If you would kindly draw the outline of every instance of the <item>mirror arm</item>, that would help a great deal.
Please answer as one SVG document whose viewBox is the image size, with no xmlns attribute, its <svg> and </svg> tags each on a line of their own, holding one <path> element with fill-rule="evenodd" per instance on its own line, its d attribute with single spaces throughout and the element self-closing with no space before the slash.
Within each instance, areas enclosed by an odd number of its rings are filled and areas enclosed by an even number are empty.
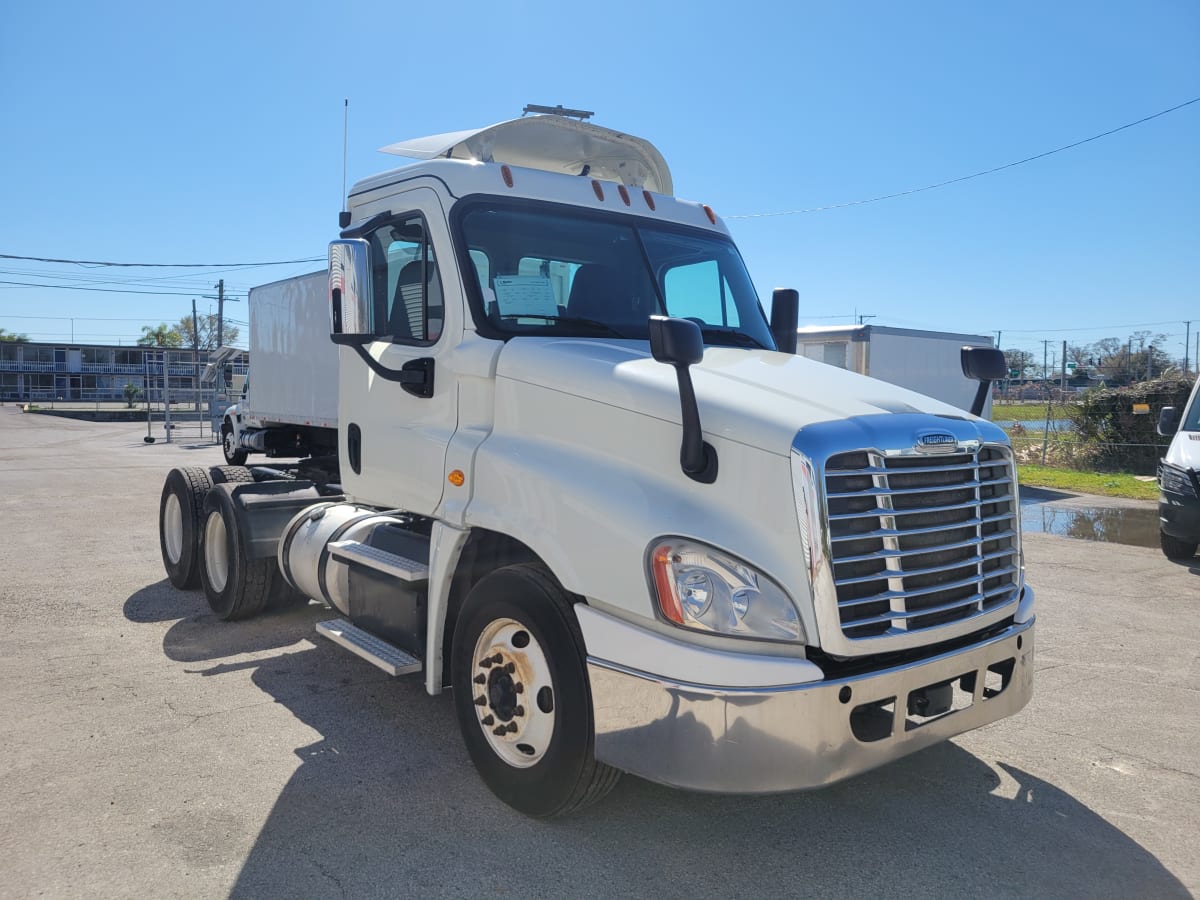
<svg viewBox="0 0 1200 900">
<path fill-rule="evenodd" d="M 983 411 L 992 382 L 988 379 L 981 379 L 974 399 L 970 410 L 971 414 L 977 416 L 981 416 Z"/>
</svg>

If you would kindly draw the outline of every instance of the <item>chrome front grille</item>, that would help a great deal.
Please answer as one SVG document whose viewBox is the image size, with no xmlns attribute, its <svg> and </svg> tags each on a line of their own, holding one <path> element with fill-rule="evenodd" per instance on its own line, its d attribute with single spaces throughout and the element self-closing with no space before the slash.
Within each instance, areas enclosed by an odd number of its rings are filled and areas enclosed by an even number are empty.
<svg viewBox="0 0 1200 900">
<path fill-rule="evenodd" d="M 841 630 L 849 640 L 930 630 L 994 611 L 1016 601 L 1019 585 L 1018 516 L 1011 455 L 1007 448 L 985 445 L 980 448 L 941 454 L 890 455 L 866 449 L 828 457 L 824 473 L 831 556 Z"/>
</svg>

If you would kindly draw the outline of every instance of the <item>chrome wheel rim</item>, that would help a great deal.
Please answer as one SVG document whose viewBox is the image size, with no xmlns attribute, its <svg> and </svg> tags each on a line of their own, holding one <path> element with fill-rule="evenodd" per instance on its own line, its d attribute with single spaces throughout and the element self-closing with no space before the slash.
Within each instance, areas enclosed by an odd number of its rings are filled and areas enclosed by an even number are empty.
<svg viewBox="0 0 1200 900">
<path fill-rule="evenodd" d="M 168 496 L 164 507 L 162 529 L 164 544 L 169 562 L 173 565 L 177 565 L 181 561 L 183 545 L 183 521 L 182 508 L 177 494 L 171 492 Z"/>
<path fill-rule="evenodd" d="M 470 687 L 479 726 L 493 752 L 506 763 L 517 768 L 528 768 L 539 762 L 548 750 L 554 731 L 556 716 L 556 699 L 552 676 L 545 652 L 527 627 L 513 619 L 503 618 L 492 621 L 481 633 L 476 643 L 472 663 Z"/>
<path fill-rule="evenodd" d="M 219 593 L 224 590 L 228 581 L 229 556 L 227 542 L 227 532 L 223 518 L 219 512 L 213 511 L 206 522 L 204 541 L 204 562 L 209 584 L 215 592 Z"/>
</svg>

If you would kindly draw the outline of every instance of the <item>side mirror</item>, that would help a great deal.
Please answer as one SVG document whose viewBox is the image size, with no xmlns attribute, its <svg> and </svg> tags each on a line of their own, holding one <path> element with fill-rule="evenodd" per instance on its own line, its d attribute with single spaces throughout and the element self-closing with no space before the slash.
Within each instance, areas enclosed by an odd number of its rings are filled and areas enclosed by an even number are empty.
<svg viewBox="0 0 1200 900">
<path fill-rule="evenodd" d="M 1003 379 L 1007 374 L 1007 365 L 1003 352 L 999 349 L 988 347 L 972 347 L 964 346 L 961 351 L 961 367 L 965 376 L 974 380 L 982 380 L 993 381 Z"/>
<path fill-rule="evenodd" d="M 1003 352 L 997 348 L 965 346 L 961 348 L 960 359 L 961 368 L 966 377 L 979 380 L 980 384 L 970 410 L 973 415 L 979 416 L 983 412 L 991 382 L 1004 378 L 1007 373 L 1007 365 Z"/>
<path fill-rule="evenodd" d="M 703 360 L 704 349 L 702 333 L 699 326 L 691 320 L 661 316 L 651 316 L 648 321 L 650 348 L 655 361 L 677 366 L 690 366 Z"/>
<path fill-rule="evenodd" d="M 770 329 L 778 351 L 795 355 L 798 344 L 798 293 L 795 289 L 777 288 L 773 291 Z"/>
<path fill-rule="evenodd" d="M 331 317 L 331 338 L 336 343 L 363 343 L 373 332 L 372 310 L 373 298 L 370 281 L 369 246 L 364 239 L 341 239 L 329 243 L 329 297 Z"/>
<path fill-rule="evenodd" d="M 1161 436 L 1168 437 L 1173 435 L 1177 432 L 1179 423 L 1179 414 L 1177 408 L 1172 406 L 1168 406 L 1161 409 L 1157 427 L 1157 433 Z"/>
<path fill-rule="evenodd" d="M 704 350 L 702 333 L 698 325 L 691 320 L 652 315 L 648 321 L 650 349 L 654 360 L 675 367 L 679 389 L 683 430 L 680 454 L 680 466 L 685 475 L 705 485 L 713 483 L 717 475 L 717 455 L 714 447 L 703 440 L 698 407 L 690 374 L 689 367 L 703 359 Z"/>
</svg>

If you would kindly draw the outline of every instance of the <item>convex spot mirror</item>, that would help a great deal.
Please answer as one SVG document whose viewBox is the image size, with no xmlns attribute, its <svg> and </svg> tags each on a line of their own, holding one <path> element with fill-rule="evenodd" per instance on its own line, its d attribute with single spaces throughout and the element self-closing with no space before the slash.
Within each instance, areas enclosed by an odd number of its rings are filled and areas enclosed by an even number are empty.
<svg viewBox="0 0 1200 900">
<path fill-rule="evenodd" d="M 704 350 L 703 337 L 699 326 L 691 320 L 658 316 L 651 316 L 648 321 L 650 346 L 653 357 L 656 361 L 676 366 L 689 366 L 700 362 L 703 358 Z"/>
<path fill-rule="evenodd" d="M 337 344 L 365 343 L 373 335 L 372 309 L 372 293 L 370 281 L 369 246 L 366 240 L 354 238 L 332 241 L 329 245 L 329 299 L 331 318 L 331 338 Z"/>
</svg>

